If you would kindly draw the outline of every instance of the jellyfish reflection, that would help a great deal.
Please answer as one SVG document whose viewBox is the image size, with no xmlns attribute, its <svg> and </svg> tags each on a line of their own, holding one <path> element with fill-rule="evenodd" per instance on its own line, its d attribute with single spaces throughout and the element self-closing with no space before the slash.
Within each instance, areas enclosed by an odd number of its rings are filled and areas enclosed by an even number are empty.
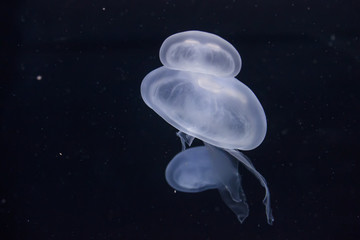
<svg viewBox="0 0 360 240">
<path fill-rule="evenodd" d="M 233 77 L 239 73 L 241 66 L 241 58 L 235 48 L 225 40 L 213 34 L 197 31 L 188 31 L 172 35 L 166 39 L 160 48 L 160 59 L 164 66 L 154 70 L 145 77 L 141 85 L 141 94 L 144 102 L 165 120 L 180 131 L 178 135 L 183 143 L 183 151 L 187 142 L 189 146 L 194 138 L 198 138 L 204 142 L 204 147 L 186 150 L 178 155 L 170 162 L 166 172 L 166 179 L 171 186 L 180 191 L 191 192 L 197 192 L 213 188 L 218 189 L 224 201 L 237 216 L 241 222 L 248 216 L 248 208 L 240 183 L 240 178 L 236 167 L 239 161 L 245 165 L 260 181 L 266 191 L 264 201 L 268 221 L 271 225 L 273 221 L 270 205 L 270 194 L 265 180 L 246 157 L 237 150 L 251 150 L 260 145 L 266 135 L 266 118 L 263 108 L 253 92 L 245 85 Z M 201 170 L 211 171 L 216 178 L 210 178 Z M 180 163 L 184 161 L 192 162 L 185 167 Z M 174 176 L 181 171 L 180 179 Z M 234 159 L 238 160 L 234 165 Z"/>
</svg>

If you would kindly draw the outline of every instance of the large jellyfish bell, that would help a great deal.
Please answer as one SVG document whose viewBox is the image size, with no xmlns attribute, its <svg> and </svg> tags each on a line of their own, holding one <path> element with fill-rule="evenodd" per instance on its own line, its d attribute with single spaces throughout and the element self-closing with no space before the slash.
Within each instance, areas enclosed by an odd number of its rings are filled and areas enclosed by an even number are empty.
<svg viewBox="0 0 360 240">
<path fill-rule="evenodd" d="M 265 202 L 269 224 L 273 220 L 270 207 L 270 195 L 267 188 L 265 179 L 256 170 L 248 159 L 238 155 L 238 150 L 250 150 L 256 148 L 264 139 L 267 127 L 265 113 L 260 103 L 255 95 L 249 88 L 234 77 L 238 74 L 241 68 L 241 58 L 236 49 L 227 41 L 214 34 L 198 31 L 187 31 L 172 35 L 165 40 L 160 49 L 160 59 L 164 66 L 158 68 L 148 74 L 141 83 L 141 95 L 146 104 L 166 121 L 180 131 L 179 135 L 185 148 L 185 142 L 190 145 L 194 137 L 203 141 L 207 147 L 195 151 L 185 150 L 180 157 L 175 157 L 169 165 L 176 166 L 181 173 L 193 171 L 192 174 L 182 174 L 178 185 L 175 180 L 170 183 L 171 175 L 176 173 L 174 166 L 167 173 L 167 179 L 170 185 L 175 188 L 181 184 L 200 180 L 193 173 L 200 169 L 211 169 L 216 172 L 221 165 L 216 161 L 217 168 L 209 166 L 214 164 L 215 158 L 223 159 L 224 167 L 229 159 L 236 159 L 244 164 L 248 169 L 254 173 L 266 190 Z M 176 190 L 187 192 L 197 192 L 212 188 L 218 188 L 220 192 L 228 192 L 229 196 L 240 196 L 234 191 L 242 191 L 239 179 L 239 187 L 231 188 L 213 179 L 211 184 L 200 189 L 195 187 L 190 190 L 180 187 Z M 227 194 L 222 194 L 224 201 L 234 211 L 236 204 L 246 199 L 232 197 L 232 201 L 225 201 L 224 196 Z M 200 162 L 185 168 L 181 162 L 185 159 Z M 245 219 L 244 209 L 247 205 L 242 202 L 241 219 Z M 225 157 L 216 153 L 226 151 L 229 156 Z M 225 176 L 227 172 L 228 167 L 217 176 Z M 171 164 L 174 160 L 178 164 Z M 199 160 L 201 155 L 203 160 Z"/>
</svg>

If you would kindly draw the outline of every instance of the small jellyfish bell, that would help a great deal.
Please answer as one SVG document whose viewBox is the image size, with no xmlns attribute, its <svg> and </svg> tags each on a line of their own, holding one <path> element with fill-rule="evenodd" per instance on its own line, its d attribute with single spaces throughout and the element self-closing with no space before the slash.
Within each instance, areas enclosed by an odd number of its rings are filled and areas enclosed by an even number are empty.
<svg viewBox="0 0 360 240">
<path fill-rule="evenodd" d="M 226 205 L 235 213 L 239 221 L 243 222 L 248 215 L 249 211 L 248 205 L 246 201 L 246 197 L 241 184 L 241 177 L 238 173 L 238 162 L 230 154 L 223 150 L 208 144 L 204 142 L 205 146 L 188 148 L 175 156 L 169 163 L 166 169 L 165 174 L 168 184 L 178 191 L 182 192 L 195 193 L 211 189 L 218 189 L 221 196 Z"/>
<path fill-rule="evenodd" d="M 160 59 L 163 65 L 171 69 L 197 72 L 209 74 L 221 77 L 235 77 L 240 72 L 241 66 L 241 59 L 239 54 L 235 48 L 228 42 L 222 38 L 214 34 L 200 31 L 187 31 L 172 35 L 165 40 L 160 49 Z"/>
</svg>

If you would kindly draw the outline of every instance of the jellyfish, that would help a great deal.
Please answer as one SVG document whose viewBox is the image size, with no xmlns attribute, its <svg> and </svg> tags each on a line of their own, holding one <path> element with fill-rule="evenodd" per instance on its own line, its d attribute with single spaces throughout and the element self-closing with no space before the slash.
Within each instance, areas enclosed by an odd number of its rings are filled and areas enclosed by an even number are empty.
<svg viewBox="0 0 360 240">
<path fill-rule="evenodd" d="M 205 146 L 190 148 L 182 151 L 173 158 L 167 166 L 165 176 L 169 185 L 178 191 L 187 192 L 199 192 L 211 189 L 218 189 L 223 200 L 236 215 L 239 221 L 243 222 L 248 215 L 249 210 L 245 195 L 241 185 L 241 179 L 237 169 L 238 169 L 238 161 L 235 160 L 226 152 L 209 144 L 205 143 Z"/>
<path fill-rule="evenodd" d="M 261 144 L 265 137 L 267 126 L 265 113 L 259 101 L 253 92 L 244 84 L 234 77 L 240 72 L 242 62 L 239 53 L 230 43 L 215 34 L 199 31 L 185 31 L 170 36 L 163 43 L 160 49 L 160 59 L 163 65 L 146 75 L 141 84 L 141 95 L 145 103 L 167 122 L 178 130 L 177 134 L 182 144 L 182 151 L 169 162 L 165 174 L 168 184 L 176 190 L 184 192 L 199 192 L 211 189 L 218 189 L 221 196 L 226 205 L 235 213 L 239 221 L 243 222 L 248 215 L 249 210 L 244 192 L 241 185 L 241 178 L 238 172 L 238 162 L 242 163 L 260 182 L 265 189 L 264 205 L 268 223 L 272 224 L 274 220 L 270 204 L 270 193 L 265 179 L 255 168 L 251 161 L 239 150 L 252 150 Z M 195 137 L 203 142 L 205 146 L 197 147 L 190 147 Z"/>
</svg>

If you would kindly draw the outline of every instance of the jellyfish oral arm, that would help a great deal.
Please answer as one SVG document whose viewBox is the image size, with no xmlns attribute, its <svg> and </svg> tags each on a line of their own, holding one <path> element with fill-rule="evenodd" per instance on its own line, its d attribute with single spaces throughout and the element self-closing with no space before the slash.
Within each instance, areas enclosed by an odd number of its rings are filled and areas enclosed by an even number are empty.
<svg viewBox="0 0 360 240">
<path fill-rule="evenodd" d="M 224 203 L 234 212 L 241 224 L 246 218 L 249 214 L 249 207 L 246 201 L 246 196 L 242 187 L 240 174 L 238 172 L 238 167 L 239 161 L 223 149 L 216 147 L 204 142 L 206 148 L 210 154 L 211 158 L 211 163 L 217 174 L 222 183 L 218 185 L 218 190 Z"/>
<path fill-rule="evenodd" d="M 228 189 L 224 187 L 219 187 L 218 190 L 222 199 L 227 206 L 235 213 L 240 223 L 243 223 L 246 218 L 248 217 L 249 213 L 249 208 L 247 203 L 243 200 L 237 201 L 232 198 L 230 193 Z M 238 189 L 241 190 L 242 192 L 242 189 Z"/>
<path fill-rule="evenodd" d="M 261 185 L 265 188 L 265 196 L 263 200 L 263 204 L 265 205 L 267 220 L 268 224 L 272 225 L 274 220 L 270 204 L 270 194 L 269 190 L 267 186 L 267 183 L 264 177 L 256 170 L 254 166 L 248 158 L 238 150 L 227 149 L 223 149 L 225 150 L 231 155 L 235 158 L 239 160 L 242 164 L 244 164 L 247 169 L 254 174 L 256 178 L 260 181 Z"/>
<path fill-rule="evenodd" d="M 182 147 L 182 150 L 183 152 L 186 148 L 186 143 L 189 146 L 191 146 L 192 143 L 195 138 L 195 137 L 192 136 L 185 133 L 181 131 L 178 131 L 176 134 L 180 139 Z"/>
</svg>

